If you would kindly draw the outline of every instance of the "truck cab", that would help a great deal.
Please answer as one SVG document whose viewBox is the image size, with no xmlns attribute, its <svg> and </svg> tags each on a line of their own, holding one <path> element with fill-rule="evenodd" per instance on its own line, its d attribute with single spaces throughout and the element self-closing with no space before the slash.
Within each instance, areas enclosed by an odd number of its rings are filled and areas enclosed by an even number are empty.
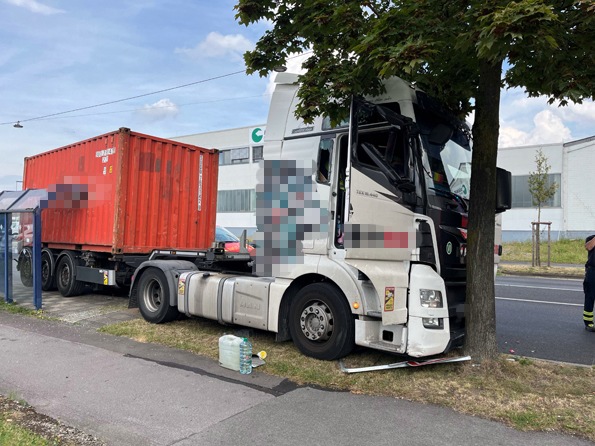
<svg viewBox="0 0 595 446">
<path fill-rule="evenodd" d="M 269 112 L 263 164 L 257 196 L 257 216 L 260 238 L 253 275 L 234 275 L 228 270 L 218 272 L 215 264 L 207 275 L 201 265 L 179 273 L 178 284 L 169 283 L 166 288 L 179 291 L 176 296 L 167 295 L 171 306 L 184 313 L 276 332 L 278 341 L 291 339 L 304 354 L 321 359 L 335 359 L 347 355 L 355 345 L 417 357 L 440 354 L 461 343 L 464 333 L 464 309 L 466 286 L 466 243 L 472 148 L 469 128 L 421 90 L 398 78 L 387 79 L 382 97 L 354 99 L 349 120 L 334 125 L 324 116 L 309 124 L 295 117 L 298 85 L 297 74 L 279 73 Z M 147 309 L 143 309 L 143 284 L 139 283 L 139 304 L 146 319 L 160 322 Z M 510 198 L 500 197 L 501 211 L 510 205 Z"/>
<path fill-rule="evenodd" d="M 308 273 L 296 267 L 287 278 L 297 280 L 297 274 L 321 274 L 327 283 L 332 276 L 344 293 L 352 314 L 356 315 L 356 344 L 417 356 L 440 353 L 460 343 L 464 333 L 464 308 L 466 288 L 466 244 L 472 148 L 469 128 L 426 94 L 401 79 L 393 78 L 385 82 L 386 93 L 382 96 L 353 102 L 350 119 L 334 126 L 323 116 L 308 125 L 294 116 L 297 101 L 297 76 L 280 72 L 270 109 L 264 153 L 266 159 L 315 160 L 315 186 L 322 203 L 328 203 L 329 219 L 327 238 L 303 241 L 303 255 L 318 257 L 303 263 L 314 265 Z M 315 335 L 303 329 L 303 333 L 311 343 Z"/>
</svg>

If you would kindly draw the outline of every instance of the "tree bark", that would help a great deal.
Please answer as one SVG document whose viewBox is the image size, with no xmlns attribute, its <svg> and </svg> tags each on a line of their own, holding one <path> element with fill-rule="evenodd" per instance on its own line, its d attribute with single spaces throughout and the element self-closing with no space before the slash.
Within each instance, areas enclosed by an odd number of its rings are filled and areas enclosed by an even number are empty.
<svg viewBox="0 0 595 446">
<path fill-rule="evenodd" d="M 494 242 L 495 220 L 496 170 L 499 129 L 499 112 L 501 85 L 501 73 L 502 61 L 492 62 L 480 61 L 480 75 L 476 99 L 476 112 L 473 133 L 474 148 L 472 158 L 472 169 L 467 258 L 466 327 L 465 352 L 476 362 L 496 358 L 498 354 L 496 335 L 496 323 L 494 277 Z"/>
</svg>

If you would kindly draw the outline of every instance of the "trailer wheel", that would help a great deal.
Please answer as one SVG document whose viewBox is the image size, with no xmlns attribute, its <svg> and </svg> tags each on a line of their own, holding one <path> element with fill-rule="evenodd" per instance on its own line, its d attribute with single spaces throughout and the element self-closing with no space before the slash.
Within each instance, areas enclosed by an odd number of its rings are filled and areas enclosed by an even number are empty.
<svg viewBox="0 0 595 446">
<path fill-rule="evenodd" d="M 138 287 L 139 307 L 141 314 L 146 321 L 157 324 L 162 323 L 169 322 L 177 318 L 179 314 L 177 307 L 170 305 L 170 298 L 168 284 L 165 274 L 160 270 L 156 268 L 149 268 L 143 272 L 139 280 Z"/>
<path fill-rule="evenodd" d="M 355 343 L 355 323 L 346 299 L 335 286 L 325 283 L 315 283 L 305 287 L 298 292 L 290 308 L 289 321 L 289 327 L 291 336 L 298 349 L 304 354 L 318 359 L 329 360 L 338 359 L 347 355 L 352 351 Z"/>
<path fill-rule="evenodd" d="M 30 248 L 24 248 L 21 252 L 19 256 L 18 263 L 18 268 L 20 275 L 20 279 L 22 283 L 25 287 L 33 287 L 32 261 L 32 252 Z"/>
<path fill-rule="evenodd" d="M 84 282 L 76 280 L 75 276 L 75 272 L 77 261 L 74 253 L 70 251 L 64 251 L 62 256 L 59 261 L 56 270 L 56 280 L 58 289 L 64 297 L 76 296 L 81 294 L 84 288 L 85 284 Z"/>
<path fill-rule="evenodd" d="M 43 291 L 52 291 L 56 289 L 56 277 L 52 269 L 52 254 L 48 251 L 42 251 L 41 262 L 41 287 Z"/>
</svg>

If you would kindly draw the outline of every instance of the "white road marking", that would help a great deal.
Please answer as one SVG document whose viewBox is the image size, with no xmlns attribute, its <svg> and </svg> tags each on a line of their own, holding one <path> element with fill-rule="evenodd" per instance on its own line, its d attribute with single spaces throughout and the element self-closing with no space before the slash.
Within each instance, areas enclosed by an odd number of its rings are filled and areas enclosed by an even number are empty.
<svg viewBox="0 0 595 446">
<path fill-rule="evenodd" d="M 560 302 L 543 301 L 539 300 L 522 299 L 514 298 L 501 297 L 497 297 L 494 299 L 501 300 L 517 301 L 522 302 L 541 303 L 559 305 L 572 306 L 583 307 L 583 304 L 566 303 Z"/>
<path fill-rule="evenodd" d="M 530 286 L 524 285 L 502 284 L 495 284 L 496 286 L 509 287 L 518 287 L 522 288 L 541 289 L 549 290 L 562 291 L 568 291 L 579 292 L 583 293 L 583 289 L 578 289 L 558 288 L 546 287 Z"/>
</svg>

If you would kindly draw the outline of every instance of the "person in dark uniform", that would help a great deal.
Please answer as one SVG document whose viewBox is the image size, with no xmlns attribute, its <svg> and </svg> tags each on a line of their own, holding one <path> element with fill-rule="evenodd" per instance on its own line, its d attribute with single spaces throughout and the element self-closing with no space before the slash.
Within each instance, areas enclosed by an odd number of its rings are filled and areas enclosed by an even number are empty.
<svg viewBox="0 0 595 446">
<path fill-rule="evenodd" d="M 585 248 L 588 252 L 588 259 L 585 265 L 585 277 L 583 285 L 585 296 L 583 318 L 586 331 L 595 332 L 594 318 L 595 288 L 595 235 L 592 235 L 586 238 Z"/>
</svg>

